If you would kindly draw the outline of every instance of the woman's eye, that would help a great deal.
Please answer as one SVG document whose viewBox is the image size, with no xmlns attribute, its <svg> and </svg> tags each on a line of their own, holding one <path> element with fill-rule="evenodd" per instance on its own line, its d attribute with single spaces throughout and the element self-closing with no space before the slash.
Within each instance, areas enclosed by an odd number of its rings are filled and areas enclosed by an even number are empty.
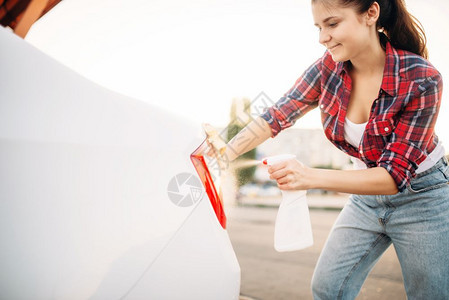
<svg viewBox="0 0 449 300">
<path fill-rule="evenodd" d="M 329 26 L 330 27 L 332 28 L 337 26 L 339 24 L 337 23 L 330 23 Z"/>
</svg>

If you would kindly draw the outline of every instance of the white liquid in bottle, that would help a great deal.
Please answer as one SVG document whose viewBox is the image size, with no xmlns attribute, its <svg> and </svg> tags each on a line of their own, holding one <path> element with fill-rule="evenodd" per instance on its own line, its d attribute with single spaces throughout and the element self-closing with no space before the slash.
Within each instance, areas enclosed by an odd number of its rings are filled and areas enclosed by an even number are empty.
<svg viewBox="0 0 449 300">
<path fill-rule="evenodd" d="M 275 223 L 274 244 L 274 248 L 279 252 L 300 250 L 313 245 L 313 237 L 308 206 L 307 204 L 306 191 L 302 190 L 281 190 L 283 198 L 279 208 Z M 289 154 L 285 154 L 269 157 L 263 160 L 264 164 L 271 165 L 287 160 L 295 158 L 295 155 Z"/>
</svg>

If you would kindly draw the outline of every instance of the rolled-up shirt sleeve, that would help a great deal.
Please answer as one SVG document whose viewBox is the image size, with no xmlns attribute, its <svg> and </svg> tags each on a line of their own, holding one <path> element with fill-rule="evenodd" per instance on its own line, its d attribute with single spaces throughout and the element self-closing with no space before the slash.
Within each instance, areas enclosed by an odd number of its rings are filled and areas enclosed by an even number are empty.
<svg viewBox="0 0 449 300">
<path fill-rule="evenodd" d="M 318 105 L 318 101 L 321 91 L 321 74 L 322 58 L 320 58 L 306 70 L 296 82 L 292 88 L 271 107 L 265 110 L 265 112 L 260 116 L 270 125 L 272 132 L 272 137 L 276 136 L 280 131 L 292 126 L 296 121 L 299 118 Z"/>
<path fill-rule="evenodd" d="M 413 95 L 405 107 L 392 134 L 390 141 L 383 150 L 382 154 L 377 162 L 377 165 L 386 169 L 395 181 L 399 191 L 403 191 L 412 178 L 415 176 L 415 172 L 419 164 L 424 161 L 428 154 L 425 149 L 429 149 L 429 143 L 434 143 L 434 129 L 440 107 L 443 85 L 440 73 L 428 77 L 419 82 L 415 82 Z"/>
</svg>

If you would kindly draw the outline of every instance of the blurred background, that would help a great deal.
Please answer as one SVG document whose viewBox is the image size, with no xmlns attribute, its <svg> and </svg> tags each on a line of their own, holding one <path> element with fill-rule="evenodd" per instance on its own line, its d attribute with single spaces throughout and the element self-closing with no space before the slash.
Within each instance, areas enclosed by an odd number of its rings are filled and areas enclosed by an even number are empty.
<svg viewBox="0 0 449 300">
<path fill-rule="evenodd" d="M 26 40 L 52 57 L 96 83 L 118 92 L 164 108 L 180 116 L 199 123 L 207 122 L 217 127 L 223 139 L 229 139 L 266 106 L 272 104 L 285 93 L 308 66 L 321 56 L 325 50 L 318 42 L 318 31 L 313 24 L 310 1 L 289 0 L 83 0 L 63 0 L 31 27 Z M 236 171 L 237 186 L 229 187 L 237 196 L 229 209 L 230 221 L 229 232 L 242 268 L 242 294 L 259 299 L 310 299 L 309 284 L 314 265 L 332 224 L 347 199 L 347 194 L 328 194 L 324 191 L 308 191 L 316 245 L 305 252 L 284 255 L 274 252 L 272 245 L 272 233 L 276 210 L 280 200 L 279 190 L 268 180 L 266 169 L 253 167 Z M 343 169 L 351 167 L 349 159 L 330 144 L 322 133 L 319 114 L 317 109 L 301 119 L 291 128 L 281 133 L 276 140 L 270 140 L 245 157 L 250 160 L 281 153 L 294 153 L 302 161 L 312 167 Z M 449 71 L 449 41 L 442 35 L 449 26 L 449 3 L 438 0 L 406 0 L 408 10 L 420 20 L 427 34 L 430 60 L 445 78 Z M 369 278 L 359 299 L 405 299 L 399 265 L 391 248 Z M 436 131 L 444 142 L 449 140 L 449 105 L 445 92 Z"/>
<path fill-rule="evenodd" d="M 253 100 L 262 92 L 274 102 L 285 93 L 308 66 L 323 54 L 325 49 L 318 42 L 318 31 L 313 24 L 310 1 L 289 0 L 116 0 L 64 0 L 35 24 L 25 39 L 56 59 L 90 79 L 113 90 L 166 108 L 184 116 L 220 127 L 226 127 L 230 120 L 230 107 L 233 98 L 246 98 Z M 426 31 L 431 61 L 445 77 L 449 74 L 448 41 L 443 35 L 444 30 L 449 27 L 449 2 L 437 0 L 406 0 L 410 12 L 420 20 Z M 448 141 L 449 109 L 445 92 L 437 130 L 443 141 Z M 314 110 L 294 125 L 299 128 L 321 128 L 318 112 Z"/>
<path fill-rule="evenodd" d="M 310 1 L 286 0 L 188 0 L 64 0 L 34 24 L 26 37 L 27 41 L 67 66 L 101 85 L 118 92 L 164 108 L 199 123 L 209 123 L 218 128 L 224 140 L 228 140 L 265 107 L 274 103 L 290 88 L 306 68 L 324 53 L 324 47 L 318 43 L 318 31 L 313 24 Z M 322 134 L 319 112 L 314 110 L 301 119 L 289 130 L 283 132 L 274 142 L 270 140 L 255 151 L 246 155 L 247 160 L 282 153 L 293 153 L 308 166 L 340 169 L 351 167 L 349 159 L 330 144 Z M 442 36 L 442 28 L 449 28 L 449 3 L 437 0 L 422 1 L 407 0 L 407 7 L 422 23 L 427 35 L 430 60 L 445 77 L 449 72 L 449 41 Z M 274 192 L 269 183 L 260 188 L 267 180 L 266 171 L 252 168 L 238 171 L 238 182 L 240 186 L 253 183 L 258 185 L 243 188 L 242 193 L 267 193 Z M 449 104 L 444 93 L 436 131 L 444 143 L 449 138 Z"/>
</svg>

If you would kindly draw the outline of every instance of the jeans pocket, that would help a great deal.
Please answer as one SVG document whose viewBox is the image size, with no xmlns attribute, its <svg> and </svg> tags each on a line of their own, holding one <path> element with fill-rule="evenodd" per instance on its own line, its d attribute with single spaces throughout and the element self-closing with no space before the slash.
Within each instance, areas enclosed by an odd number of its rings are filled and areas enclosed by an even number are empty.
<svg viewBox="0 0 449 300">
<path fill-rule="evenodd" d="M 436 189 L 442 187 L 447 186 L 448 182 L 449 174 L 449 169 L 447 165 L 439 167 L 432 172 L 424 176 L 413 179 L 411 181 L 407 188 L 413 194 L 426 192 L 427 191 Z"/>
</svg>

